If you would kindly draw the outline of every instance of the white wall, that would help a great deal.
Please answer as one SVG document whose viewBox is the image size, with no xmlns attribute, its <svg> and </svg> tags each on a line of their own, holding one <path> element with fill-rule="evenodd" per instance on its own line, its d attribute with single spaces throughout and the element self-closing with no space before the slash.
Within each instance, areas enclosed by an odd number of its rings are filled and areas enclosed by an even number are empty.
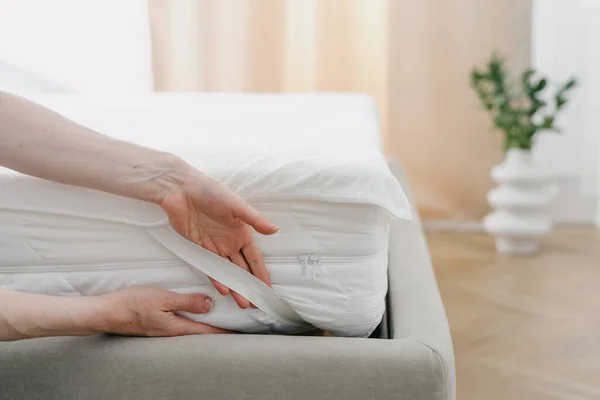
<svg viewBox="0 0 600 400">
<path fill-rule="evenodd" d="M 51 0 L 0 0 L 0 61 L 4 67 L 0 71 L 0 84 L 12 88 L 16 85 L 34 86 L 42 80 L 80 92 L 133 91 L 152 91 L 151 50 L 147 0 Z M 27 76 L 36 77 L 30 82 L 22 82 Z"/>
<path fill-rule="evenodd" d="M 541 138 L 536 149 L 536 156 L 541 163 L 561 177 L 560 192 L 553 205 L 553 215 L 557 223 L 592 223 L 596 219 L 600 223 L 597 211 L 600 207 L 600 198 L 598 194 L 600 185 L 600 117 L 600 29 L 600 0 L 535 0 L 534 5 L 533 42 L 533 63 L 536 68 L 556 82 L 565 81 L 570 75 L 575 75 L 581 84 L 571 96 L 572 100 L 567 110 L 557 123 L 564 129 L 562 134 L 548 134 Z"/>
</svg>

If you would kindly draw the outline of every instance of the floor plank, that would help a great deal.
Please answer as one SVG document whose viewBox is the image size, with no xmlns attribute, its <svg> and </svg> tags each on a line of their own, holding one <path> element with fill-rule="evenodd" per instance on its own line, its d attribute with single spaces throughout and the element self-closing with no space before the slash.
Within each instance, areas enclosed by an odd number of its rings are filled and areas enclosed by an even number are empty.
<svg viewBox="0 0 600 400">
<path fill-rule="evenodd" d="M 472 233 L 428 232 L 428 239 L 439 284 L 450 322 L 456 354 L 458 399 L 463 400 L 525 399 L 530 400 L 585 400 L 600 399 L 600 232 L 592 228 L 571 228 L 557 230 L 543 241 L 541 252 L 533 257 L 508 257 L 495 254 L 493 240 L 486 235 Z"/>
</svg>

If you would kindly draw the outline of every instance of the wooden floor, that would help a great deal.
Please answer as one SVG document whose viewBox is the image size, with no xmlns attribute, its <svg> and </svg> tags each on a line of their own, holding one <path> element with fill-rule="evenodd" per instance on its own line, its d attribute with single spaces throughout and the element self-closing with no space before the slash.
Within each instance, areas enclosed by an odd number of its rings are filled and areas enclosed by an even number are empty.
<svg viewBox="0 0 600 400">
<path fill-rule="evenodd" d="M 427 235 L 440 287 L 450 322 L 455 349 L 457 372 L 458 400 L 567 400 L 600 399 L 600 233 L 593 228 L 561 229 L 546 239 L 538 256 L 525 258 L 512 258 L 495 255 L 491 238 L 481 234 L 432 232 Z"/>
</svg>

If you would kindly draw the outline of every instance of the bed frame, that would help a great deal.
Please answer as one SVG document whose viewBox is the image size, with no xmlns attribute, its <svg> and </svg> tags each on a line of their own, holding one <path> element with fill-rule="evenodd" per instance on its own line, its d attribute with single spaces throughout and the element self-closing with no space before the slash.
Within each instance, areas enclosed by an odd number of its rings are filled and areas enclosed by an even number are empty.
<svg viewBox="0 0 600 400">
<path fill-rule="evenodd" d="M 455 373 L 453 349 L 447 320 L 436 282 L 419 217 L 414 222 L 398 221 L 392 226 L 389 259 L 389 285 L 387 313 L 373 336 L 367 339 L 305 336 L 215 335 L 169 338 L 129 338 L 104 335 L 81 338 L 49 338 L 0 343 L 0 400 L 33 399 L 58 400 L 227 399 L 288 400 L 349 399 L 455 400 Z M 392 162 L 392 168 L 412 201 L 412 196 L 401 169 Z"/>
</svg>

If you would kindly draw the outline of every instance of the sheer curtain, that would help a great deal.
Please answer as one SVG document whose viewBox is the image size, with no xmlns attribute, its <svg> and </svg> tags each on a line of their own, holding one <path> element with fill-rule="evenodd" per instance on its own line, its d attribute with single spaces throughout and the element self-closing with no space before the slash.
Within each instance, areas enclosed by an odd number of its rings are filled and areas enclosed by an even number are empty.
<svg viewBox="0 0 600 400">
<path fill-rule="evenodd" d="M 426 219 L 477 220 L 488 211 L 485 196 L 491 185 L 488 169 L 501 159 L 500 137 L 489 133 L 489 119 L 480 109 L 468 83 L 469 69 L 487 59 L 493 50 L 499 50 L 519 69 L 529 65 L 531 53 L 531 0 L 422 0 L 414 2 L 387 0 L 91 0 L 0 0 L 0 86 L 16 82 L 22 87 L 24 81 L 41 90 L 67 90 L 89 93 L 116 93 L 158 90 L 185 91 L 244 91 L 255 92 L 334 91 L 361 92 L 371 95 L 378 103 L 386 152 L 401 161 L 407 172 L 422 214 Z"/>
<path fill-rule="evenodd" d="M 387 0 L 206 0 L 202 1 L 186 0 L 177 1 L 161 0 L 149 0 L 153 45 L 154 81 L 156 90 L 277 92 L 296 91 L 355 91 L 367 93 L 376 98 L 386 122 L 387 102 Z"/>
<path fill-rule="evenodd" d="M 147 0 L 92 0 L 88 1 L 74 0 L 0 0 L 0 87 L 16 91 L 71 91 L 91 93 L 152 91 L 152 74 Z"/>
<path fill-rule="evenodd" d="M 469 84 L 470 71 L 476 65 L 483 65 L 495 50 L 501 53 L 515 72 L 520 72 L 529 66 L 531 61 L 531 31 L 532 5 L 530 0 L 422 0 L 411 2 L 390 0 L 390 85 L 389 89 L 390 119 L 390 150 L 404 165 L 416 193 L 416 200 L 425 219 L 437 221 L 476 221 L 489 211 L 485 196 L 493 185 L 490 178 L 490 168 L 502 160 L 501 135 L 492 131 L 490 117 L 484 112 Z M 440 225 L 452 227 L 458 225 Z"/>
<path fill-rule="evenodd" d="M 152 33 L 154 80 L 156 90 L 281 92 L 296 91 L 355 91 L 370 94 L 378 103 L 384 134 L 383 141 L 387 153 L 401 161 L 407 171 L 423 216 L 427 219 L 458 220 L 476 220 L 488 212 L 485 196 L 490 187 L 489 168 L 501 159 L 500 137 L 489 134 L 490 123 L 469 87 L 469 71 L 476 64 L 484 62 L 495 49 L 505 53 L 514 67 L 525 68 L 530 64 L 531 4 L 530 0 L 422 0 L 410 2 L 397 0 L 149 0 Z"/>
</svg>

